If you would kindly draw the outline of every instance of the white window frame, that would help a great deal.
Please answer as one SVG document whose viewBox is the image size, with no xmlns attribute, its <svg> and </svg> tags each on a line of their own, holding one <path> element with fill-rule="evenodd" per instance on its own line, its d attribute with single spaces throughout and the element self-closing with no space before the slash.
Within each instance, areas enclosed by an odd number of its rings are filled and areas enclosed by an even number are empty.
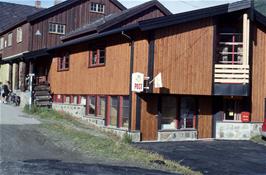
<svg viewBox="0 0 266 175">
<path fill-rule="evenodd" d="M 12 46 L 13 34 L 14 33 L 9 33 L 8 36 L 7 46 L 10 47 L 8 46 Z"/>
<path fill-rule="evenodd" d="M 90 10 L 91 12 L 102 13 L 104 14 L 105 12 L 105 5 L 100 3 L 92 2 L 91 2 L 90 6 Z M 103 10 L 100 10 L 101 9 Z"/>
<path fill-rule="evenodd" d="M 60 24 L 49 22 L 48 29 L 49 33 L 56 34 L 64 35 L 65 33 L 66 25 L 62 24 Z"/>
<path fill-rule="evenodd" d="M 0 50 L 4 49 L 4 37 L 0 37 Z"/>
<path fill-rule="evenodd" d="M 22 29 L 23 28 L 19 27 L 17 29 L 17 39 L 16 37 L 17 43 L 23 42 L 22 41 Z"/>
</svg>

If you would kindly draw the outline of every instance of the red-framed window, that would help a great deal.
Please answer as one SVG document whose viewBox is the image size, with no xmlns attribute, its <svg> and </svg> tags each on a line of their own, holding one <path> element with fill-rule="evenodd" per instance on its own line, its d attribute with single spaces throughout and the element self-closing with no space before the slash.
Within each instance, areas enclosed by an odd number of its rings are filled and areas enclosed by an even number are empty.
<svg viewBox="0 0 266 175">
<path fill-rule="evenodd" d="M 101 48 L 99 49 L 93 49 L 89 51 L 89 67 L 104 66 L 105 64 L 105 48 Z"/>
<path fill-rule="evenodd" d="M 129 126 L 129 119 L 130 109 L 129 96 L 124 96 L 119 99 L 121 99 L 120 103 L 121 107 L 121 127 L 126 128 L 130 127 Z"/>
<path fill-rule="evenodd" d="M 69 53 L 66 53 L 65 55 L 58 58 L 58 71 L 65 71 L 69 70 L 69 60 L 70 58 Z"/>
<path fill-rule="evenodd" d="M 97 99 L 97 116 L 101 117 L 105 117 L 106 113 L 106 108 L 107 100 L 105 96 L 98 96 Z"/>
</svg>

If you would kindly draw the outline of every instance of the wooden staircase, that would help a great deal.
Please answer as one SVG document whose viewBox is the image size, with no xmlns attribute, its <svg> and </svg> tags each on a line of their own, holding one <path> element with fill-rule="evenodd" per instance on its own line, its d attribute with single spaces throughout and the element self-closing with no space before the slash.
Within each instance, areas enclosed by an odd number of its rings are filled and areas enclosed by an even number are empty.
<svg viewBox="0 0 266 175">
<path fill-rule="evenodd" d="M 39 107 L 51 107 L 52 105 L 52 98 L 50 88 L 50 86 L 48 82 L 44 82 L 39 84 L 39 83 L 34 86 L 33 91 L 33 104 Z"/>
</svg>

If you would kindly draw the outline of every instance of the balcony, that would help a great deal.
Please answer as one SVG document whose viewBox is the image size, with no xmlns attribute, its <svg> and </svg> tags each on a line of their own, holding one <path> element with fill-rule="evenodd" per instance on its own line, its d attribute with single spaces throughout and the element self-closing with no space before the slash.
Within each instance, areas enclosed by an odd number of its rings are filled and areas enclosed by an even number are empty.
<svg viewBox="0 0 266 175">
<path fill-rule="evenodd" d="M 244 65 L 226 64 L 215 64 L 214 77 L 214 83 L 219 83 L 238 84 L 248 84 L 249 82 L 249 65 Z"/>
<path fill-rule="evenodd" d="M 233 96 L 249 96 L 250 69 L 248 58 L 248 49 L 247 38 L 244 34 L 240 33 L 219 33 L 219 40 L 217 49 L 216 60 L 214 67 L 214 95 Z"/>
</svg>

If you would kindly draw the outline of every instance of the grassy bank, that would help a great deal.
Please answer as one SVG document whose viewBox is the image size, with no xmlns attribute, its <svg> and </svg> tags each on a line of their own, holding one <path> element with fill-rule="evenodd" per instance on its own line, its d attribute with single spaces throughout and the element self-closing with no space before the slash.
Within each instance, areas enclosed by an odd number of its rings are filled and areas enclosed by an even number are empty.
<svg viewBox="0 0 266 175">
<path fill-rule="evenodd" d="M 36 117 L 42 121 L 42 127 L 51 137 L 61 138 L 61 141 L 66 140 L 68 140 L 68 144 L 72 144 L 77 150 L 87 154 L 91 156 L 101 157 L 108 160 L 112 161 L 123 162 L 129 165 L 155 169 L 164 170 L 186 174 L 196 175 L 201 173 L 192 171 L 187 167 L 182 166 L 176 162 L 170 160 L 166 160 L 163 156 L 140 149 L 135 147 L 129 143 L 130 138 L 126 137 L 125 136 L 123 140 L 109 133 L 105 133 L 101 132 L 92 126 L 82 123 L 80 120 L 59 112 L 44 108 L 38 108 L 34 107 L 30 110 L 25 106 L 24 112 Z M 59 143 L 60 140 L 57 139 Z"/>
<path fill-rule="evenodd" d="M 256 143 L 261 144 L 266 146 L 266 138 L 263 138 L 263 137 L 259 135 L 260 136 L 256 136 L 251 139 L 251 141 L 255 142 Z"/>
</svg>

